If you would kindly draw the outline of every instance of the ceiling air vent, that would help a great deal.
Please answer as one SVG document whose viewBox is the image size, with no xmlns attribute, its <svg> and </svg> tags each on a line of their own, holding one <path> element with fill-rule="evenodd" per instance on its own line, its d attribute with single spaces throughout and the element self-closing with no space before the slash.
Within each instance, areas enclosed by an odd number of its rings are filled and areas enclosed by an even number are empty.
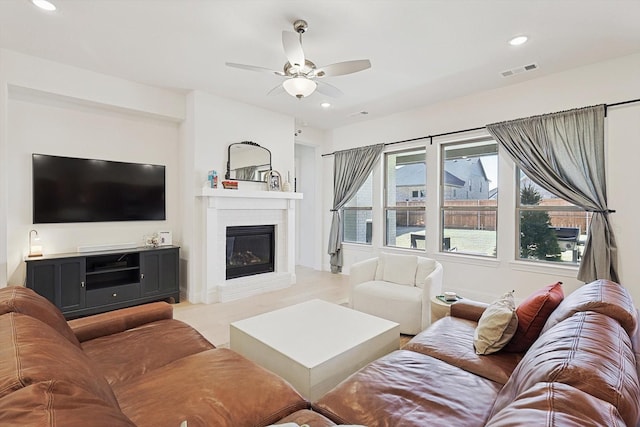
<svg viewBox="0 0 640 427">
<path fill-rule="evenodd" d="M 502 77 L 508 77 L 525 72 L 531 71 L 535 70 L 539 68 L 537 64 L 535 63 L 531 63 L 533 64 L 530 64 L 503 71 L 500 73 Z"/>
</svg>

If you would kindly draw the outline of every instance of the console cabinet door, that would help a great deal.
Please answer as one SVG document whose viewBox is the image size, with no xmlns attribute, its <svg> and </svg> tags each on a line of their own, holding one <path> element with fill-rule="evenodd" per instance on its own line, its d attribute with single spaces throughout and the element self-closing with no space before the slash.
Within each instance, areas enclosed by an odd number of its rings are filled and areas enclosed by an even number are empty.
<svg viewBox="0 0 640 427">
<path fill-rule="evenodd" d="M 32 289 L 52 302 L 64 312 L 79 309 L 85 307 L 85 297 L 86 293 L 85 284 L 85 267 L 84 258 L 66 258 L 68 259 L 41 261 L 31 261 L 27 263 L 27 278 L 26 283 L 27 287 Z"/>
<path fill-rule="evenodd" d="M 141 276 L 142 292 L 143 296 L 149 296 L 173 293 L 178 292 L 179 288 L 178 271 L 179 251 L 175 248 L 161 250 L 151 251 L 141 253 Z"/>
</svg>

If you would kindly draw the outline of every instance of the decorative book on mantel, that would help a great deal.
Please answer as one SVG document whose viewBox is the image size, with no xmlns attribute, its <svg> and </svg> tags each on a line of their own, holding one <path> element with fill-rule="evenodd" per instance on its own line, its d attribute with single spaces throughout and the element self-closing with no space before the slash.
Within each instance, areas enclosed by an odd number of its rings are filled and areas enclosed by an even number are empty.
<svg viewBox="0 0 640 427">
<path fill-rule="evenodd" d="M 238 183 L 237 181 L 223 180 L 222 183 L 224 189 L 228 189 L 237 190 L 238 188 Z"/>
</svg>

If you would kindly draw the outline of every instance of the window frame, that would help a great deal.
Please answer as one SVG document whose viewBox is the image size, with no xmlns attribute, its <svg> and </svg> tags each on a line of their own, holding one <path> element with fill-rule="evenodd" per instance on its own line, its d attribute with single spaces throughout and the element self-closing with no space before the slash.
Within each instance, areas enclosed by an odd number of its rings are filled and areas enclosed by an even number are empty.
<svg viewBox="0 0 640 427">
<path fill-rule="evenodd" d="M 581 213 L 586 216 L 585 220 L 586 224 L 584 232 L 588 235 L 588 230 L 593 216 L 586 210 L 576 205 L 522 205 L 521 200 L 521 173 L 531 180 L 519 166 L 515 165 L 515 216 L 514 245 L 515 243 L 514 258 L 516 261 L 529 263 L 538 265 L 551 266 L 578 267 L 580 264 L 580 257 L 577 262 L 569 261 L 556 261 L 531 258 L 523 258 L 521 252 L 521 220 L 523 212 L 570 212 Z M 556 196 L 559 199 L 564 200 L 568 203 L 571 203 L 560 197 Z M 577 241 L 580 242 L 580 236 Z"/>
<path fill-rule="evenodd" d="M 444 253 L 454 255 L 470 256 L 484 258 L 494 260 L 498 260 L 499 246 L 499 178 L 500 148 L 498 142 L 493 138 L 489 136 L 448 142 L 440 144 L 439 165 L 439 182 L 438 189 L 439 193 L 438 197 L 439 207 L 439 240 L 438 253 Z M 493 143 L 496 147 L 495 153 L 496 157 L 496 172 L 498 175 L 496 182 L 498 191 L 495 206 L 447 206 L 445 196 L 445 161 L 447 160 L 446 153 L 447 148 L 483 142 L 488 144 Z M 495 250 L 493 255 L 479 253 L 475 252 L 455 251 L 450 250 L 450 246 L 445 239 L 445 217 L 448 212 L 468 212 L 471 211 L 480 213 L 493 212 L 495 219 Z M 452 192 L 453 197 L 457 197 L 457 191 L 453 187 Z M 489 193 L 490 188 L 486 189 Z M 471 187 L 471 181 L 468 186 Z"/>
<path fill-rule="evenodd" d="M 353 198 L 348 201 L 340 210 L 340 214 L 343 222 L 341 241 L 344 244 L 350 244 L 372 246 L 373 242 L 373 234 L 375 233 L 373 225 L 373 206 L 375 197 L 373 185 L 373 170 L 362 185 L 364 186 L 367 181 L 371 179 L 371 206 L 347 206 Z M 345 240 L 345 233 L 346 227 L 344 227 L 345 215 L 347 211 L 357 212 L 364 211 L 371 211 L 371 235 L 369 240 L 367 242 L 366 229 L 366 224 L 365 227 L 365 242 L 359 241 Z M 353 197 L 357 197 L 358 193 L 362 188 L 361 186 Z"/>
<path fill-rule="evenodd" d="M 423 209 L 424 213 L 425 248 L 426 248 L 427 206 L 427 178 L 427 156 L 428 152 L 426 144 L 392 151 L 385 152 L 383 162 L 383 183 L 382 212 L 383 222 L 382 227 L 384 239 L 383 240 L 383 247 L 403 249 L 403 250 L 422 251 L 426 249 L 415 247 L 409 247 L 393 245 L 389 245 L 388 214 L 390 211 L 401 212 L 407 214 L 412 211 Z M 419 190 L 423 195 L 418 197 L 424 197 L 424 206 L 389 206 L 388 193 L 389 184 L 388 179 L 388 159 L 390 155 L 400 155 L 404 153 L 418 152 L 419 151 L 423 152 L 425 168 L 425 180 L 423 188 Z"/>
</svg>

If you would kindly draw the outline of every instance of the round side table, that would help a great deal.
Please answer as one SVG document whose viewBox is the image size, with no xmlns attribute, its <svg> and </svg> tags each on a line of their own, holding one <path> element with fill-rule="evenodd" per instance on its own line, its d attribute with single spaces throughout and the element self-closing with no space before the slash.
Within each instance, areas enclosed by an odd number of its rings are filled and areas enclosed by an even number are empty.
<svg viewBox="0 0 640 427">
<path fill-rule="evenodd" d="M 431 323 L 432 323 L 446 316 L 450 316 L 450 304 L 456 301 L 453 301 L 450 303 L 445 302 L 435 296 L 431 298 L 430 309 L 431 307 Z"/>
</svg>

